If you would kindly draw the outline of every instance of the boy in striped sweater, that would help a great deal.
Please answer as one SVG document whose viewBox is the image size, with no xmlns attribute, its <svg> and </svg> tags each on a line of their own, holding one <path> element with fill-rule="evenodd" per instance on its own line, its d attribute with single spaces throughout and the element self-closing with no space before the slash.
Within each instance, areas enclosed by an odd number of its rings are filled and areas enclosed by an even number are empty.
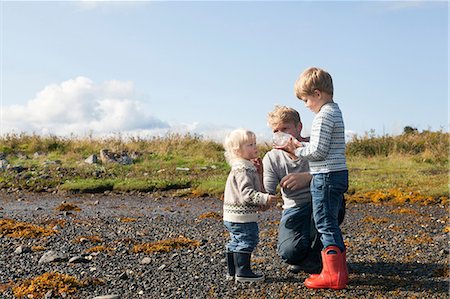
<svg viewBox="0 0 450 299">
<path fill-rule="evenodd" d="M 300 142 L 292 138 L 286 146 L 281 149 L 309 161 L 310 172 L 313 176 L 310 187 L 312 198 L 313 216 L 316 227 L 321 236 L 321 240 L 323 244 L 322 257 L 323 268 L 321 274 L 313 274 L 303 282 L 309 288 L 322 288 L 341 289 L 345 288 L 348 281 L 348 273 L 345 248 L 341 231 L 338 222 L 338 213 L 344 199 L 344 194 L 348 188 L 348 173 L 345 155 L 345 137 L 343 117 L 339 107 L 333 100 L 333 84 L 331 75 L 323 69 L 312 67 L 305 70 L 295 83 L 295 92 L 297 97 L 305 103 L 306 107 L 316 114 L 312 125 L 310 142 Z"/>
</svg>

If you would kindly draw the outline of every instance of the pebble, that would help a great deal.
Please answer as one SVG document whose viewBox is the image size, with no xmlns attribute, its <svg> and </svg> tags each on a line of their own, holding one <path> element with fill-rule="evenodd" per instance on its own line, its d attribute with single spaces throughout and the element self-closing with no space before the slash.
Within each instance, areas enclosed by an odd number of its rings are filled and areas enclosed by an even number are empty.
<svg viewBox="0 0 450 299">
<path fill-rule="evenodd" d="M 198 215 L 208 212 L 221 213 L 222 200 L 208 198 L 190 199 L 161 196 L 157 198 L 150 194 L 140 195 L 66 195 L 56 194 L 23 195 L 19 193 L 1 194 L 4 217 L 37 224 L 43 224 L 50 220 L 64 219 L 64 227 L 55 235 L 30 240 L 0 236 L 0 283 L 34 277 L 45 272 L 55 271 L 82 279 L 101 279 L 104 283 L 81 287 L 73 294 L 48 293 L 47 298 L 95 299 L 128 298 L 307 298 L 315 297 L 328 298 L 448 298 L 447 270 L 448 254 L 447 234 L 443 233 L 443 224 L 436 221 L 430 221 L 429 214 L 436 219 L 446 219 L 446 210 L 437 206 L 405 206 L 423 216 L 393 213 L 396 208 L 388 205 L 349 204 L 346 218 L 342 227 L 344 239 L 348 244 L 347 256 L 350 270 L 350 280 L 348 288 L 340 291 L 326 290 L 315 291 L 305 288 L 301 282 L 308 276 L 304 273 L 290 274 L 276 253 L 277 229 L 281 210 L 276 208 L 260 214 L 260 242 L 255 250 L 253 268 L 257 272 L 264 273 L 268 281 L 260 284 L 238 284 L 225 280 L 226 264 L 224 250 L 229 238 L 221 220 L 209 219 L 200 222 L 196 221 Z M 135 253 L 132 248 L 137 244 L 174 238 L 181 236 L 201 242 L 202 246 L 197 248 L 180 248 L 168 252 L 152 253 Z M 84 208 L 73 217 L 65 218 L 55 213 L 54 209 L 64 198 Z M 37 251 L 26 255 L 15 254 L 18 247 L 29 247 L 33 245 L 46 247 L 45 253 Z M 100 236 L 104 242 L 92 245 L 87 239 L 75 242 L 81 236 Z M 97 245 L 102 245 L 111 250 L 86 255 L 86 250 Z M 375 218 L 388 218 L 389 222 L 379 224 L 362 221 L 369 216 Z M 115 220 L 124 217 L 137 218 L 136 222 L 123 223 Z M 9 288 L 0 297 L 7 299 L 15 297 Z M 25 198 L 26 205 L 15 200 L 17 196 Z M 36 207 L 44 207 L 40 213 L 33 212 Z M 91 204 L 98 199 L 102 201 L 100 205 Z M 2 261 L 7 261 L 7 267 L 2 266 Z M 71 261 L 67 263 L 56 263 L 59 261 Z"/>
<path fill-rule="evenodd" d="M 41 257 L 38 262 L 38 264 L 43 264 L 47 263 L 56 262 L 66 261 L 67 259 L 67 255 L 51 250 L 46 252 L 41 256 Z"/>
</svg>

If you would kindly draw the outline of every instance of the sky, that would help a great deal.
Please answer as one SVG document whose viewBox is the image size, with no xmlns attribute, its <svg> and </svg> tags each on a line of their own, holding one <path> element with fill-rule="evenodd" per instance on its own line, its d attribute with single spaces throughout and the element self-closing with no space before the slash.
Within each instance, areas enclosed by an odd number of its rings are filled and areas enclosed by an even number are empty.
<svg viewBox="0 0 450 299">
<path fill-rule="evenodd" d="M 314 116 L 294 94 L 294 83 L 304 69 L 314 65 L 326 70 L 333 76 L 334 98 L 342 110 L 348 139 L 352 136 L 401 134 L 406 125 L 420 130 L 449 130 L 448 82 L 448 26 L 449 3 L 445 1 L 154 1 L 4 1 L 0 3 L 0 61 L 0 134 L 23 133 L 64 136 L 138 136 L 143 138 L 171 133 L 191 133 L 221 141 L 231 129 L 244 128 L 254 131 L 260 140 L 270 140 L 271 132 L 267 124 L 267 114 L 277 105 L 285 105 L 299 110 L 304 127 L 302 135 L 309 136 Z"/>
</svg>

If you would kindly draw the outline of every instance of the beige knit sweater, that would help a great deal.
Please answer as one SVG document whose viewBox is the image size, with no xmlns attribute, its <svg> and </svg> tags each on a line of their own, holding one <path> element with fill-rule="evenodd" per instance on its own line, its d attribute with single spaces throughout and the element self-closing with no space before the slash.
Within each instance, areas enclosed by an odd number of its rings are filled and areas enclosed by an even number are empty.
<svg viewBox="0 0 450 299">
<path fill-rule="evenodd" d="M 258 212 L 262 206 L 266 204 L 268 200 L 269 194 L 262 192 L 264 190 L 255 166 L 254 166 L 252 162 L 244 159 L 238 159 L 233 162 L 225 187 L 223 210 L 223 220 L 225 221 L 242 223 L 249 222 L 254 222 L 258 220 Z"/>
</svg>

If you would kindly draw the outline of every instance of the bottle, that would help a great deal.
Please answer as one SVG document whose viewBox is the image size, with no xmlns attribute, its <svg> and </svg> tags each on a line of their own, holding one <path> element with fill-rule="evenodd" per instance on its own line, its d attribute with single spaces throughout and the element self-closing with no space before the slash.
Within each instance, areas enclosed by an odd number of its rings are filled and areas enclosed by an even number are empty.
<svg viewBox="0 0 450 299">
<path fill-rule="evenodd" d="M 279 147 L 283 147 L 288 143 L 291 138 L 295 138 L 292 135 L 279 131 L 273 134 L 273 142 L 274 146 Z"/>
</svg>

